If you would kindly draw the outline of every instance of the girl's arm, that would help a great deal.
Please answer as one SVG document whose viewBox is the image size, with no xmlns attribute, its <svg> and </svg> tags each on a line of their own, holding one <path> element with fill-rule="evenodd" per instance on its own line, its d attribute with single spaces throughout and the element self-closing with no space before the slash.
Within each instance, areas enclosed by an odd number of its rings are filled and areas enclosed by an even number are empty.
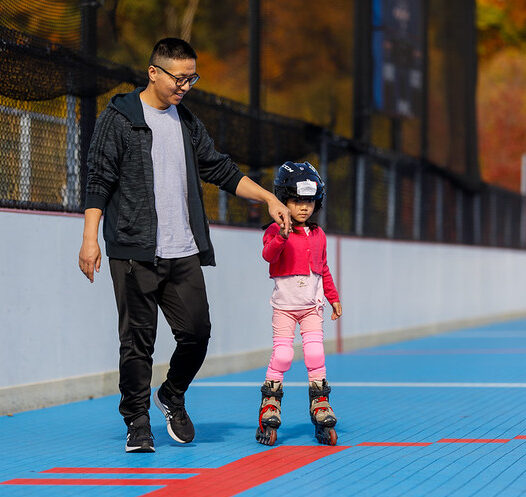
<svg viewBox="0 0 526 497">
<path fill-rule="evenodd" d="M 325 296 L 331 305 L 335 302 L 339 302 L 339 295 L 334 283 L 333 279 L 326 261 L 323 268 L 322 278 L 324 291 Z"/>
<path fill-rule="evenodd" d="M 323 264 L 322 279 L 324 291 L 325 296 L 333 308 L 333 312 L 331 318 L 333 320 L 338 319 L 342 314 L 342 308 L 338 292 L 336 288 L 331 274 L 327 263 L 326 244 L 326 239 L 324 235 L 323 237 L 322 264 Z"/>
<path fill-rule="evenodd" d="M 270 263 L 277 262 L 280 256 L 287 241 L 280 233 L 280 227 L 276 224 L 272 224 L 266 231 L 264 235 L 263 240 L 264 246 L 262 255 L 265 260 Z"/>
<path fill-rule="evenodd" d="M 334 320 L 338 319 L 342 314 L 342 307 L 340 301 L 339 295 L 333 281 L 333 279 L 327 264 L 325 263 L 323 270 L 322 278 L 324 291 L 325 296 L 331 305 L 333 309 L 331 319 Z"/>
</svg>

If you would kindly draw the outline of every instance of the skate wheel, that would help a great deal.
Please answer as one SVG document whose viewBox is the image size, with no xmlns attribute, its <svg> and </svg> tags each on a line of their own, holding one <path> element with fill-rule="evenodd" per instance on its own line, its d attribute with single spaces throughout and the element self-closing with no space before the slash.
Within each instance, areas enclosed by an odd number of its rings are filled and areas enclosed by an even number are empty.
<svg viewBox="0 0 526 497">
<path fill-rule="evenodd" d="M 326 445 L 330 445 L 332 446 L 336 445 L 337 441 L 337 434 L 334 428 L 324 427 L 317 427 L 315 432 L 315 436 L 319 443 Z"/>
<path fill-rule="evenodd" d="M 261 444 L 271 446 L 276 442 L 277 438 L 277 431 L 273 428 L 266 426 L 264 433 L 258 426 L 256 433 L 256 440 Z"/>
<path fill-rule="evenodd" d="M 329 433 L 330 439 L 329 444 L 332 446 L 336 445 L 338 437 L 336 432 L 335 429 L 330 429 Z"/>
</svg>

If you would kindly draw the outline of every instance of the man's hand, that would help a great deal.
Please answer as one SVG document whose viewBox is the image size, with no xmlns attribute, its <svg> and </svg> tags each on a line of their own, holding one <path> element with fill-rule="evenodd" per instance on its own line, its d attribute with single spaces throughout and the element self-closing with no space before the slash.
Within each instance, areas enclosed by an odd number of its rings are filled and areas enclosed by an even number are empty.
<svg viewBox="0 0 526 497">
<path fill-rule="evenodd" d="M 331 304 L 333 309 L 333 313 L 332 314 L 331 319 L 334 320 L 338 319 L 342 314 L 342 307 L 340 302 L 335 302 Z"/>
<path fill-rule="evenodd" d="M 279 234 L 282 238 L 287 239 L 288 239 L 290 232 L 285 230 L 285 228 L 280 228 Z"/>
<path fill-rule="evenodd" d="M 103 210 L 96 208 L 90 208 L 85 210 L 83 242 L 79 254 L 79 268 L 89 280 L 92 284 L 94 280 L 94 271 L 100 272 L 101 258 L 101 251 L 98 242 L 98 229 Z"/>
<path fill-rule="evenodd" d="M 94 280 L 94 270 L 98 272 L 100 271 L 101 259 L 101 251 L 97 241 L 90 241 L 84 240 L 81 247 L 79 255 L 79 268 L 89 280 L 92 284 Z"/>
<path fill-rule="evenodd" d="M 281 228 L 280 233 L 283 237 L 288 238 L 288 234 L 292 231 L 292 226 L 290 210 L 282 203 L 275 197 L 272 197 L 268 202 L 268 206 L 269 214 L 280 227 Z"/>
<path fill-rule="evenodd" d="M 236 189 L 236 195 L 244 198 L 267 203 L 270 216 L 283 229 L 285 233 L 290 233 L 292 225 L 291 217 L 289 209 L 284 204 L 280 202 L 274 194 L 264 189 L 256 183 L 246 176 L 244 176 L 240 181 Z"/>
</svg>

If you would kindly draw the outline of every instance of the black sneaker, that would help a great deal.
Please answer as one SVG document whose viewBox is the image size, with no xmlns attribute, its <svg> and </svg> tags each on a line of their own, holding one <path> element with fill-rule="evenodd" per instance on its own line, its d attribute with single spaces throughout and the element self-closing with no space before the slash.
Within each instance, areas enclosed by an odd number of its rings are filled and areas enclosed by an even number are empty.
<svg viewBox="0 0 526 497">
<path fill-rule="evenodd" d="M 135 452 L 140 453 L 151 452 L 155 452 L 153 438 L 148 417 L 144 415 L 142 415 L 129 424 L 126 444 L 125 448 L 126 452 Z"/>
<path fill-rule="evenodd" d="M 180 443 L 187 443 L 192 441 L 195 435 L 194 427 L 185 409 L 184 402 L 184 397 L 172 396 L 170 399 L 164 396 L 159 387 L 154 394 L 154 402 L 164 415 L 167 422 L 167 430 L 171 438 Z"/>
</svg>

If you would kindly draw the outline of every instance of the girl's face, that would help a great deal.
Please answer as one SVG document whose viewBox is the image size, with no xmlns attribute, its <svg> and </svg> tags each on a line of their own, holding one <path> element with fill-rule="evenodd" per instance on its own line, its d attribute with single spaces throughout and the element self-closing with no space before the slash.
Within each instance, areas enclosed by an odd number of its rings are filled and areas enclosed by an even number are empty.
<svg viewBox="0 0 526 497">
<path fill-rule="evenodd" d="M 304 200 L 296 198 L 288 199 L 286 204 L 290 211 L 291 215 L 297 226 L 304 227 L 307 220 L 312 216 L 315 206 L 315 200 Z"/>
</svg>

